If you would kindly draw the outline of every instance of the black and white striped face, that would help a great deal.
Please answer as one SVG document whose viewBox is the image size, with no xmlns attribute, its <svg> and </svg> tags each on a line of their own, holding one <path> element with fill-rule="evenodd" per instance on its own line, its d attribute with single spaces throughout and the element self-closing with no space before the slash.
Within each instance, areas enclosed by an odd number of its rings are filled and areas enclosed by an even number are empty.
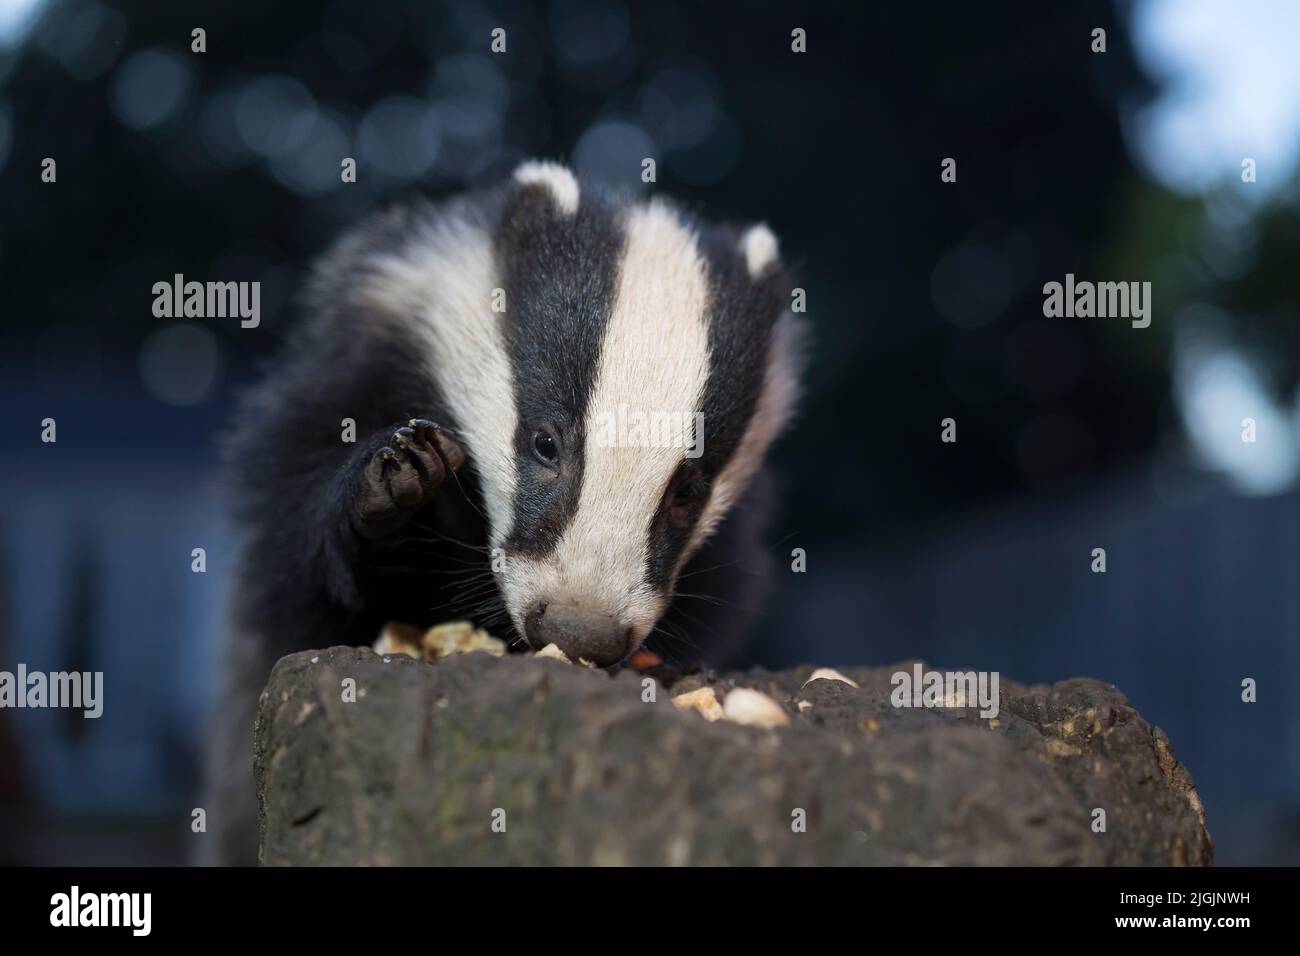
<svg viewBox="0 0 1300 956">
<path fill-rule="evenodd" d="M 670 600 L 678 571 L 742 493 L 791 410 L 795 395 L 790 285 L 777 259 L 776 240 L 764 226 L 741 230 L 701 226 L 664 202 L 622 203 L 582 190 L 568 171 L 551 163 L 521 165 L 493 212 L 480 222 L 452 217 L 437 223 L 388 273 L 427 288 L 422 312 L 441 389 L 483 488 L 492 544 L 501 557 L 500 589 L 515 627 L 536 646 L 555 642 L 570 655 L 602 664 L 617 663 L 648 636 Z"/>
</svg>

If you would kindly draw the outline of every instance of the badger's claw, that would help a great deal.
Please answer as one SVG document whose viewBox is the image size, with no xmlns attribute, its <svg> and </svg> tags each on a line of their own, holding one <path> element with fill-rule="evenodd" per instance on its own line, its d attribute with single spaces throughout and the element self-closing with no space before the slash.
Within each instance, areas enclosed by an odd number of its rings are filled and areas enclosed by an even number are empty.
<svg viewBox="0 0 1300 956">
<path fill-rule="evenodd" d="M 355 497 L 352 518 L 357 534 L 366 539 L 381 537 L 395 531 L 417 511 L 431 501 L 449 474 L 458 470 L 464 462 L 464 452 L 436 423 L 422 419 L 412 419 L 385 439 L 386 443 L 373 452 L 361 472 Z"/>
</svg>

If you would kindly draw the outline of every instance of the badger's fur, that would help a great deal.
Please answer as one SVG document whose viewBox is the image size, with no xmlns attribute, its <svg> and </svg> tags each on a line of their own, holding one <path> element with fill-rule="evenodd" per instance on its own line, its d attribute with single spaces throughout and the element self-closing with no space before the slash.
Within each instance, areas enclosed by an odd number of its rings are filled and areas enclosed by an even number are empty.
<svg viewBox="0 0 1300 956">
<path fill-rule="evenodd" d="M 289 652 L 337 644 L 370 645 L 387 619 L 427 624 L 471 616 L 519 647 L 556 642 L 569 653 L 611 666 L 650 639 L 667 658 L 695 653 L 706 640 L 726 644 L 758 600 L 761 459 L 791 414 L 796 395 L 797 327 L 789 308 L 791 284 L 768 228 L 709 226 L 665 201 L 631 202 L 582 187 L 564 167 L 529 161 L 500 187 L 437 204 L 419 203 L 390 211 L 345 237 L 319 262 L 306 297 L 306 318 L 244 407 L 228 449 L 234 517 L 241 535 L 223 696 L 218 707 L 209 815 L 215 860 L 251 862 L 256 844 L 250 750 L 256 697 L 275 659 Z M 681 423 L 683 431 L 635 432 L 646 421 Z M 682 602 L 700 593 L 709 599 L 685 610 Z"/>
</svg>

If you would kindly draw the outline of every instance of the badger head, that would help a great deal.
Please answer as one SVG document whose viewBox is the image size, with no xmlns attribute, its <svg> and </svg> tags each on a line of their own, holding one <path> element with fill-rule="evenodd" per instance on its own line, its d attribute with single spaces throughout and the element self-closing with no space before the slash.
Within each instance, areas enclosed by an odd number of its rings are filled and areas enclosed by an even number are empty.
<svg viewBox="0 0 1300 956">
<path fill-rule="evenodd" d="M 647 638 L 671 600 L 678 573 L 742 495 L 792 410 L 796 395 L 796 324 L 789 307 L 792 283 L 779 262 L 775 236 L 762 224 L 743 229 L 705 225 L 664 201 L 628 202 L 584 188 L 558 164 L 525 162 L 481 217 L 450 215 L 430 224 L 419 255 L 391 265 L 426 289 L 418 297 L 441 389 L 482 488 L 501 597 L 517 631 L 537 648 L 553 642 L 570 656 L 603 665 L 617 663 Z"/>
</svg>

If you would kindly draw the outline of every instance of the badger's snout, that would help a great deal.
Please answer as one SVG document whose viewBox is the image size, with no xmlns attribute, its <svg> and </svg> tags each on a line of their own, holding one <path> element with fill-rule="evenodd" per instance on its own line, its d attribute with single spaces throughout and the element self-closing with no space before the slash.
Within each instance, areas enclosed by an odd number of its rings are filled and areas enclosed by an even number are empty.
<svg viewBox="0 0 1300 956">
<path fill-rule="evenodd" d="M 539 649 L 553 643 L 572 660 L 584 659 L 600 666 L 610 666 L 622 660 L 631 650 L 632 635 L 630 630 L 608 614 L 575 604 L 540 602 L 525 616 L 525 632 L 529 643 Z"/>
</svg>

